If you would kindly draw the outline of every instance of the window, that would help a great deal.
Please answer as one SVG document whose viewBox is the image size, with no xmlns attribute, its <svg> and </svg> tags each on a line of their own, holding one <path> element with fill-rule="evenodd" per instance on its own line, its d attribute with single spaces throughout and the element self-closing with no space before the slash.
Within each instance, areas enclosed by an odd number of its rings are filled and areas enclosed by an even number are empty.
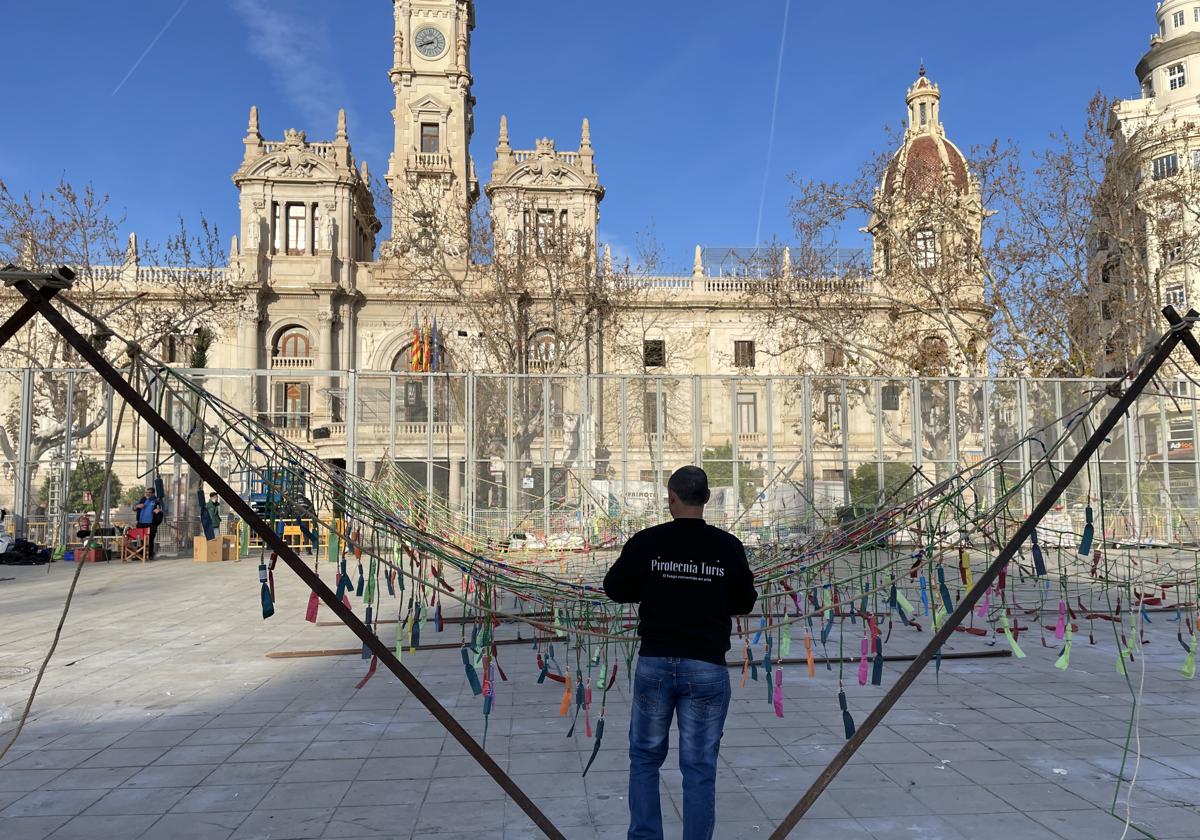
<svg viewBox="0 0 1200 840">
<path fill-rule="evenodd" d="M 309 358 L 311 350 L 311 344 L 308 332 L 302 328 L 290 328 L 278 338 L 274 356 L 284 358 Z"/>
<path fill-rule="evenodd" d="M 846 360 L 845 352 L 840 348 L 832 346 L 826 346 L 824 350 L 824 361 L 826 369 L 836 369 L 845 366 Z"/>
<path fill-rule="evenodd" d="M 1173 14 L 1173 25 L 1177 28 L 1181 27 L 1185 25 L 1185 15 L 1183 11 L 1179 11 Z"/>
<path fill-rule="evenodd" d="M 737 393 L 738 430 L 739 434 L 757 434 L 757 398 L 755 393 L 741 392 Z"/>
<path fill-rule="evenodd" d="M 885 240 L 883 244 L 883 261 L 885 274 L 886 273 L 890 274 L 892 270 L 892 254 L 890 241 Z"/>
<path fill-rule="evenodd" d="M 563 429 L 564 407 L 564 385 L 555 383 L 550 386 L 550 427 L 554 430 L 560 431 Z"/>
<path fill-rule="evenodd" d="M 538 253 L 546 253 L 553 249 L 555 238 L 555 212 L 551 210 L 538 210 L 536 220 L 537 224 L 536 237 Z"/>
<path fill-rule="evenodd" d="M 295 429 L 308 428 L 310 408 L 310 385 L 306 383 L 292 382 L 276 382 L 274 386 L 275 394 L 274 426 L 278 428 Z"/>
<path fill-rule="evenodd" d="M 935 231 L 927 228 L 916 231 L 914 235 L 914 241 L 915 261 L 918 268 L 923 269 L 931 269 L 937 266 L 938 260 L 937 245 Z"/>
<path fill-rule="evenodd" d="M 838 468 L 824 468 L 822 471 L 822 480 L 827 481 L 844 481 L 845 475 L 845 470 Z"/>
<path fill-rule="evenodd" d="M 1191 383 L 1185 379 L 1179 379 L 1166 382 L 1166 391 L 1170 394 L 1182 398 L 1187 398 L 1191 396 Z M 1172 439 L 1175 439 L 1174 428 L 1176 421 L 1172 421 Z M 1190 433 L 1190 421 L 1186 421 Z"/>
<path fill-rule="evenodd" d="M 286 208 L 287 219 L 286 240 L 286 252 L 290 255 L 301 255 L 305 252 L 306 244 L 306 211 L 304 205 L 298 204 L 288 204 Z"/>
<path fill-rule="evenodd" d="M 1183 88 L 1186 84 L 1186 77 L 1185 66 L 1182 62 L 1169 66 L 1167 71 L 1169 86 L 1171 90 Z"/>
<path fill-rule="evenodd" d="M 535 333 L 530 342 L 528 353 L 528 359 L 532 367 L 546 369 L 552 367 L 557 360 L 558 346 L 556 335 L 553 330 L 545 329 Z"/>
<path fill-rule="evenodd" d="M 273 253 L 283 252 L 284 246 L 283 242 L 284 228 L 281 206 L 277 203 L 273 203 L 272 224 Z"/>
<path fill-rule="evenodd" d="M 1172 306 L 1178 309 L 1186 306 L 1186 292 L 1184 284 L 1180 283 L 1172 283 L 1165 288 L 1164 295 L 1164 304 Z"/>
<path fill-rule="evenodd" d="M 1200 150 L 1193 150 L 1191 153 L 1191 164 L 1193 169 L 1200 170 Z"/>
<path fill-rule="evenodd" d="M 422 123 L 420 127 L 420 149 L 423 154 L 436 154 L 440 153 L 440 126 L 435 123 Z"/>
<path fill-rule="evenodd" d="M 1107 321 L 1112 320 L 1112 309 L 1111 302 L 1108 298 L 1101 300 L 1101 305 L 1100 312 L 1102 320 Z"/>
<path fill-rule="evenodd" d="M 1154 159 L 1152 176 L 1155 181 L 1173 177 L 1178 174 L 1179 168 L 1179 162 L 1177 153 L 1172 153 Z"/>
<path fill-rule="evenodd" d="M 881 397 L 882 409 L 885 411 L 899 411 L 900 407 L 900 401 L 901 389 L 899 385 L 889 384 L 881 387 Z"/>
<path fill-rule="evenodd" d="M 921 103 L 919 107 L 919 122 L 921 126 L 925 126 L 927 123 L 927 103 Z"/>
<path fill-rule="evenodd" d="M 1194 7 L 1194 22 L 1200 22 L 1200 7 Z"/>
<path fill-rule="evenodd" d="M 643 345 L 643 365 L 648 368 L 653 367 L 665 367 L 665 340 L 657 339 L 655 340 L 644 340 Z"/>
<path fill-rule="evenodd" d="M 919 371 L 928 374 L 940 374 L 944 373 L 948 365 L 949 358 L 947 341 L 939 336 L 926 336 L 920 343 L 920 355 L 917 367 Z"/>
<path fill-rule="evenodd" d="M 171 364 L 189 364 L 194 347 L 194 335 L 173 334 L 168 336 L 163 340 L 165 361 Z M 64 360 L 67 355 L 64 351 Z"/>
<path fill-rule="evenodd" d="M 754 368 L 756 359 L 755 341 L 740 340 L 734 342 L 734 366 L 741 368 Z"/>
<path fill-rule="evenodd" d="M 656 435 L 659 430 L 659 414 L 663 415 L 664 424 L 666 420 L 666 393 L 661 394 L 660 402 L 658 390 L 651 388 L 644 392 L 643 407 L 643 430 L 646 435 Z"/>
<path fill-rule="evenodd" d="M 1173 264 L 1182 261 L 1184 256 L 1184 241 L 1180 239 L 1166 242 L 1162 244 L 1161 250 L 1162 262 L 1165 264 Z"/>
<path fill-rule="evenodd" d="M 1109 260 L 1104 263 L 1101 270 L 1101 281 L 1106 284 L 1116 281 L 1119 265 L 1119 261 L 1115 260 Z"/>
</svg>

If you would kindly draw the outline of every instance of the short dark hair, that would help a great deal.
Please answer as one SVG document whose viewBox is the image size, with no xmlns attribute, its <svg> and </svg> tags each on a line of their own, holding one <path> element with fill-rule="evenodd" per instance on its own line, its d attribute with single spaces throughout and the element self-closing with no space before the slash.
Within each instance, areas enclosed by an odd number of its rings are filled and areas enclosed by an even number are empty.
<svg viewBox="0 0 1200 840">
<path fill-rule="evenodd" d="M 675 494 L 682 503 L 689 505 L 705 505 L 709 499 L 708 477 L 702 469 L 696 466 L 690 465 L 679 468 L 671 475 L 668 481 L 668 489 Z"/>
</svg>

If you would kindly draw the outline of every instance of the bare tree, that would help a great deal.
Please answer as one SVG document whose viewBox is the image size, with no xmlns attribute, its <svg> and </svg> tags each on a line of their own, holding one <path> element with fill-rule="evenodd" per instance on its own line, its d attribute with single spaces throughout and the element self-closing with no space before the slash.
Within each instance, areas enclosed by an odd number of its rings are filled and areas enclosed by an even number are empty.
<svg viewBox="0 0 1200 840">
<path fill-rule="evenodd" d="M 79 188 L 64 180 L 47 193 L 17 195 L 0 181 L 0 264 L 13 263 L 30 270 L 48 270 L 65 265 L 77 272 L 74 286 L 59 296 L 111 325 L 112 333 L 68 308 L 62 313 L 119 367 L 142 347 L 186 364 L 194 334 L 202 328 L 219 329 L 232 314 L 238 282 L 225 268 L 227 256 L 221 248 L 217 229 L 202 218 L 198 233 L 189 232 L 181 218 L 177 229 L 160 248 L 137 248 L 133 239 L 122 243 L 119 229 L 124 219 L 113 214 L 108 196 L 96 192 L 90 185 Z M 69 379 L 61 369 L 78 365 L 77 357 L 57 332 L 35 319 L 0 351 L 0 364 L 9 369 L 10 393 L 20 393 L 19 368 L 33 369 L 31 436 L 24 460 L 33 472 L 46 454 L 70 439 L 86 438 L 102 425 L 108 415 L 102 388 L 92 378 L 80 378 L 73 392 L 70 429 L 65 426 Z M 3 410 L 0 425 L 0 451 L 12 463 L 17 463 L 21 402 L 15 399 Z M 0 291 L 0 315 L 11 314 L 23 300 L 12 290 Z M 128 343 L 111 341 L 114 332 L 128 339 Z"/>
</svg>

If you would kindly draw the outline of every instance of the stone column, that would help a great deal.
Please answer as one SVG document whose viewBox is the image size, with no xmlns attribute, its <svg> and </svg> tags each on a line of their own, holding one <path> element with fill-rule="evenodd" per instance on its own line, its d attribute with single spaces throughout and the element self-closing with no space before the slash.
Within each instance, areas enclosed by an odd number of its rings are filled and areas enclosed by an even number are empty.
<svg viewBox="0 0 1200 840">
<path fill-rule="evenodd" d="M 319 310 L 317 314 L 319 325 L 317 340 L 318 349 L 316 365 L 321 371 L 330 371 L 334 366 L 333 340 L 333 325 L 335 316 L 331 308 L 327 307 Z M 326 374 L 321 376 L 316 384 L 321 397 L 318 403 L 320 407 L 320 416 L 316 419 L 320 422 L 329 422 L 332 418 L 332 400 L 328 392 L 334 385 L 333 377 Z"/>
<path fill-rule="evenodd" d="M 262 356 L 261 349 L 261 326 L 262 312 L 256 293 L 244 299 L 239 308 L 237 334 L 238 348 L 234 364 L 242 370 L 251 371 L 259 367 Z M 258 390 L 258 385 L 247 372 L 244 379 L 236 383 L 230 383 L 235 396 L 232 402 L 236 405 L 240 405 L 245 412 L 253 416 L 257 407 L 255 396 Z"/>
<path fill-rule="evenodd" d="M 452 456 L 448 460 L 449 479 L 448 490 L 448 506 L 453 510 L 462 510 L 461 485 L 460 474 L 459 469 L 461 465 L 460 459 Z"/>
</svg>

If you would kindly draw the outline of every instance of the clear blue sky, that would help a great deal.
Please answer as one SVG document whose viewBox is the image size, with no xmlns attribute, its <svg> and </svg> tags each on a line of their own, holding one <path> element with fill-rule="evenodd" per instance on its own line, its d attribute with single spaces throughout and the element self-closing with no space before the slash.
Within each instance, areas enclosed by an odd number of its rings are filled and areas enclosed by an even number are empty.
<svg viewBox="0 0 1200 840">
<path fill-rule="evenodd" d="M 288 127 L 304 128 L 311 139 L 331 139 L 338 107 L 347 107 L 354 153 L 382 175 L 391 146 L 391 0 L 132 0 L 77 2 L 8 4 L 5 14 L 4 128 L 0 132 L 0 177 L 16 190 L 49 189 L 60 176 L 107 191 L 142 239 L 161 240 L 180 213 L 193 223 L 203 212 L 228 235 L 236 228 L 236 192 L 229 177 L 239 164 L 249 105 L 259 105 L 264 136 L 279 139 Z M 481 0 L 473 49 L 478 104 L 473 152 L 481 180 L 491 171 L 499 115 L 507 112 L 514 146 L 527 149 L 541 135 L 574 149 L 583 116 L 590 117 L 606 199 L 602 207 L 601 236 L 628 250 L 641 231 L 653 231 L 673 268 L 686 269 L 695 245 L 749 245 L 754 242 L 767 154 L 785 0 L 593 0 Z M 1153 0 L 1104 0 L 1087 4 L 1022 0 L 985 4 L 956 0 L 833 2 L 792 1 L 762 235 L 788 238 L 789 174 L 831 179 L 850 177 L 904 116 L 904 94 L 922 58 L 943 91 L 943 118 L 951 138 L 964 148 L 997 137 L 1038 145 L 1055 129 L 1079 130 L 1090 94 L 1135 95 L 1133 69 L 1155 28 Z M 178 15 L 133 73 L 128 73 L 176 11 Z"/>
</svg>

